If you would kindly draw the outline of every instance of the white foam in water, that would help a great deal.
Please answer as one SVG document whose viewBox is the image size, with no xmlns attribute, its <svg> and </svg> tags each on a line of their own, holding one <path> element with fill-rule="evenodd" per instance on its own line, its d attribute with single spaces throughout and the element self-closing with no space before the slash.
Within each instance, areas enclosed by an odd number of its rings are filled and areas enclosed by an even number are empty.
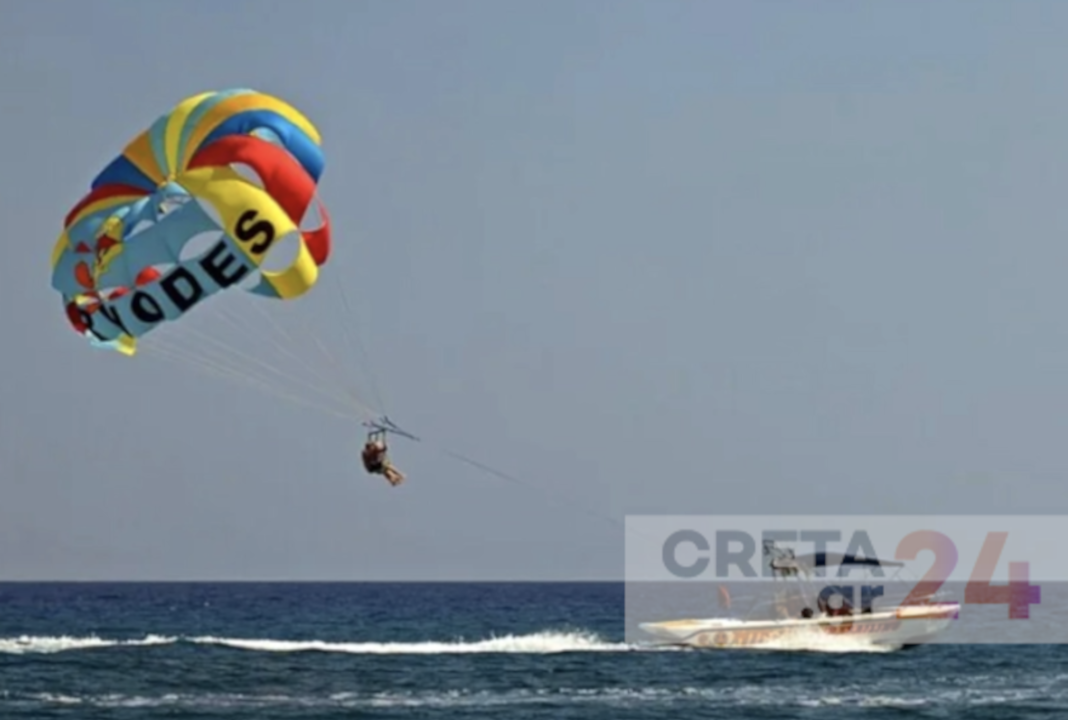
<svg viewBox="0 0 1068 720">
<path fill-rule="evenodd" d="M 274 652 L 300 652 L 313 651 L 358 654 L 450 654 L 473 653 L 516 653 L 539 654 L 570 652 L 620 652 L 644 649 L 640 646 L 604 641 L 594 634 L 574 632 L 543 632 L 525 635 L 508 635 L 470 642 L 461 640 L 450 642 L 433 641 L 413 642 L 330 642 L 318 640 L 300 641 L 206 637 L 188 638 L 191 643 L 218 645 L 248 650 Z"/>
<path fill-rule="evenodd" d="M 82 637 L 60 636 L 22 636 L 11 638 L 0 638 L 0 653 L 17 654 L 48 653 L 122 646 L 147 646 L 171 644 L 178 641 L 179 638 L 156 635 L 149 635 L 139 639 L 106 639 L 93 636 Z"/>
<path fill-rule="evenodd" d="M 278 653 L 319 652 L 358 654 L 460 654 L 495 653 L 538 654 L 597 652 L 678 651 L 685 649 L 671 646 L 635 644 L 606 641 L 594 633 L 546 631 L 523 635 L 506 635 L 477 640 L 390 642 L 327 641 L 318 639 L 290 640 L 263 638 L 239 638 L 208 636 L 183 638 L 150 634 L 140 639 L 108 639 L 95 636 L 82 637 L 60 636 L 24 636 L 0 639 L 0 653 L 16 654 L 49 653 L 117 647 L 155 646 L 180 642 L 228 647 L 241 650 Z M 822 652 L 891 652 L 893 648 L 873 645 L 860 638 L 829 636 L 823 633 L 815 633 L 811 636 L 799 636 L 765 643 L 750 649 Z"/>
<path fill-rule="evenodd" d="M 0 638 L 0 653 L 18 654 L 47 653 L 115 647 L 149 646 L 186 642 L 201 645 L 215 645 L 260 652 L 304 652 L 311 651 L 359 654 L 447 654 L 470 653 L 516 653 L 539 654 L 570 652 L 620 652 L 651 649 L 661 649 L 623 643 L 606 642 L 594 634 L 581 632 L 555 632 L 550 631 L 523 635 L 508 635 L 475 641 L 369 642 L 335 642 L 319 640 L 291 640 L 217 637 L 209 636 L 188 638 L 150 635 L 140 639 L 106 639 L 95 636 L 81 637 L 59 636 L 23 636 L 11 638 Z"/>
</svg>

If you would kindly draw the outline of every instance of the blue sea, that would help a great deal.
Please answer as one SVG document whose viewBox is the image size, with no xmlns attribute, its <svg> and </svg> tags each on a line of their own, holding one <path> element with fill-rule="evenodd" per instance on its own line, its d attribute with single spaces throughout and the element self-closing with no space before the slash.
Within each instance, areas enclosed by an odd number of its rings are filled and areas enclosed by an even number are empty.
<svg viewBox="0 0 1068 720">
<path fill-rule="evenodd" d="M 420 584 L 50 583 L 0 585 L 0 718 L 250 718 L 506 718 L 510 719 L 747 718 L 1068 718 L 1068 650 L 1058 646 L 923 646 L 899 652 L 696 651 L 658 648 L 624 641 L 624 590 L 621 583 Z"/>
</svg>

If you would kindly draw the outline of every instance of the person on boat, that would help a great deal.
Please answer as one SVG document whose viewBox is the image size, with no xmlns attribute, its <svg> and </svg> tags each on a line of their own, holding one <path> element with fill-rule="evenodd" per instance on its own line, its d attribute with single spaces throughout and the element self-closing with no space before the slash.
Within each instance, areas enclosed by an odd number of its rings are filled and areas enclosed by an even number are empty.
<svg viewBox="0 0 1068 720">
<path fill-rule="evenodd" d="M 723 585 L 718 585 L 718 603 L 720 607 L 726 610 L 730 610 L 731 606 L 731 596 L 728 588 Z"/>
<path fill-rule="evenodd" d="M 394 467 L 388 458 L 388 450 L 382 433 L 372 432 L 368 437 L 362 453 L 362 460 L 366 471 L 370 474 L 381 474 L 394 486 L 398 486 L 406 477 Z"/>
<path fill-rule="evenodd" d="M 821 613 L 828 616 L 846 616 L 852 614 L 852 605 L 845 596 L 838 593 L 833 593 L 839 595 L 841 602 L 837 607 L 831 605 L 828 597 L 819 597 L 817 601 L 818 606 Z"/>
</svg>

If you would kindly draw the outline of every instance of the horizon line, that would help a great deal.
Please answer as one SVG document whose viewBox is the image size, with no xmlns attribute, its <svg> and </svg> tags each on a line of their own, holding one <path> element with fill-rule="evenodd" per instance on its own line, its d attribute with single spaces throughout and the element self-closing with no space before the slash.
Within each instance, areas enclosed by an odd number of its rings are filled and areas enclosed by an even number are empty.
<svg viewBox="0 0 1068 720">
<path fill-rule="evenodd" d="M 410 579 L 279 579 L 274 579 L 0 579 L 0 585 L 53 584 L 588 584 L 627 583 L 625 579 L 453 579 L 432 579 L 428 580 Z"/>
</svg>

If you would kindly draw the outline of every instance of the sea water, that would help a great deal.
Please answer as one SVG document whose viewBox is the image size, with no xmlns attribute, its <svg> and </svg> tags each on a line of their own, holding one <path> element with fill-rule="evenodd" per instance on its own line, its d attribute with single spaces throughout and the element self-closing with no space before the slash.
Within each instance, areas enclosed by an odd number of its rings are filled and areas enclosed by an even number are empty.
<svg viewBox="0 0 1068 720">
<path fill-rule="evenodd" d="M 625 720 L 629 718 L 1068 718 L 1068 650 L 1058 646 L 924 646 L 900 652 L 682 651 L 624 642 L 624 586 L 611 583 L 418 584 L 414 583 L 0 584 L 0 718 L 318 718 L 532 718 Z"/>
</svg>

